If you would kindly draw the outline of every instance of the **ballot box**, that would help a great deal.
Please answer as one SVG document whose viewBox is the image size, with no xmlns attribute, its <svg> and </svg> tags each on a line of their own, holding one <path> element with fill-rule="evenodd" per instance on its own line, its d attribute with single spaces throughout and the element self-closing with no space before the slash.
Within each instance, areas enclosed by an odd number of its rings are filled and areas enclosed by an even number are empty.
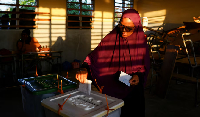
<svg viewBox="0 0 200 117">
<path fill-rule="evenodd" d="M 124 104 L 124 101 L 120 99 L 116 98 L 104 94 L 98 93 L 100 92 L 91 91 L 90 95 L 76 89 L 71 91 L 58 95 L 51 97 L 48 98 L 41 101 L 41 105 L 44 107 L 45 111 L 46 117 L 103 117 L 107 116 L 107 112 L 109 112 L 108 115 L 108 117 L 120 117 L 121 112 L 121 108 Z M 114 109 L 108 111 L 108 108 L 106 111 L 107 106 L 110 109 Z M 58 105 L 62 105 L 62 109 L 58 109 L 61 107 Z"/>
<path fill-rule="evenodd" d="M 41 105 L 41 100 L 60 94 L 58 91 L 58 85 L 60 88 L 61 84 L 61 79 L 62 81 L 62 86 L 63 92 L 68 92 L 66 91 L 74 90 L 77 86 L 77 84 L 76 83 L 71 81 L 64 77 L 54 74 L 47 74 L 49 75 L 45 75 L 36 77 L 32 77 L 20 79 L 18 79 L 18 81 L 21 85 L 22 83 L 21 90 L 22 97 L 23 109 L 24 111 L 28 117 L 45 117 L 45 114 L 44 109 Z"/>
</svg>

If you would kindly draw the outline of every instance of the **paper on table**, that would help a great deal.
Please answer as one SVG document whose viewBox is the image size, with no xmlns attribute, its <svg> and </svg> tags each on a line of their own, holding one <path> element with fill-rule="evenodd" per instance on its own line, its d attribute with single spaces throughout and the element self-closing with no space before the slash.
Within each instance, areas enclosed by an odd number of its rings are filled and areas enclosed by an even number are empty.
<svg viewBox="0 0 200 117">
<path fill-rule="evenodd" d="M 90 95 L 91 89 L 91 85 L 92 81 L 91 80 L 87 80 L 86 78 L 86 83 L 83 84 L 79 82 L 79 86 L 78 90 L 85 93 Z"/>
<path fill-rule="evenodd" d="M 122 71 L 121 72 L 119 79 L 119 80 L 129 86 L 130 86 L 129 80 L 133 77 L 127 74 Z"/>
</svg>

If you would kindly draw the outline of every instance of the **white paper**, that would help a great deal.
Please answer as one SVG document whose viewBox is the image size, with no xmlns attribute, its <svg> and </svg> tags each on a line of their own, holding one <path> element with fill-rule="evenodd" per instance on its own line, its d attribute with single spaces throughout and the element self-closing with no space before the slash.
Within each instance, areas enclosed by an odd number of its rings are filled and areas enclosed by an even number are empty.
<svg viewBox="0 0 200 117">
<path fill-rule="evenodd" d="M 87 80 L 86 78 L 86 83 L 83 83 L 83 84 L 79 82 L 79 86 L 78 90 L 85 93 L 90 95 L 91 89 L 91 85 L 92 81 L 91 80 Z"/>
<path fill-rule="evenodd" d="M 142 22 L 143 26 L 148 26 L 148 18 L 147 17 L 143 17 Z"/>
<path fill-rule="evenodd" d="M 121 72 L 119 79 L 120 81 L 124 83 L 128 86 L 130 86 L 129 80 L 133 77 L 127 74 L 122 71 Z"/>
</svg>

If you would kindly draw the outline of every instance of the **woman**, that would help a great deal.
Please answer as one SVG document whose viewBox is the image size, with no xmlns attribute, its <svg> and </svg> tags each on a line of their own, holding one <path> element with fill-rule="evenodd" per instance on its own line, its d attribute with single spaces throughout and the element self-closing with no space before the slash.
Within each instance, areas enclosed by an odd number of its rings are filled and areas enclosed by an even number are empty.
<svg viewBox="0 0 200 117">
<path fill-rule="evenodd" d="M 21 34 L 21 40 L 20 38 L 17 42 L 17 47 L 18 53 L 17 51 L 19 58 L 21 58 L 21 54 L 26 54 L 29 52 L 36 52 L 41 50 L 41 46 L 36 38 L 32 37 L 30 37 L 30 30 L 28 29 L 24 29 Z M 40 76 L 42 73 L 42 69 L 41 62 L 36 59 L 34 59 L 32 58 L 35 57 L 34 55 L 30 56 L 32 55 L 24 56 L 26 55 L 22 56 L 24 57 L 23 59 L 25 60 L 23 64 L 24 66 L 24 70 L 26 74 L 29 70 L 36 70 L 36 64 L 37 66 L 37 72 Z M 26 59 L 33 59 L 33 60 L 29 61 L 31 60 L 26 61 Z"/>
<path fill-rule="evenodd" d="M 87 68 L 87 73 L 86 71 L 82 71 L 76 74 L 76 78 L 82 83 L 86 82 L 85 81 L 84 75 L 86 76 L 88 71 L 88 79 L 92 80 L 93 84 L 96 86 L 94 78 L 100 87 L 104 86 L 102 93 L 111 96 L 124 100 L 124 105 L 121 111 L 121 117 L 144 117 L 145 115 L 144 91 L 144 87 L 146 80 L 150 67 L 150 58 L 149 58 L 147 42 L 144 36 L 143 28 L 141 24 L 140 17 L 137 11 L 133 9 L 129 9 L 124 11 L 121 18 L 119 25 L 112 30 L 99 44 L 86 58 L 84 61 L 83 67 Z M 122 71 L 132 76 L 132 77 L 129 81 L 131 85 L 130 87 L 123 83 L 119 81 L 119 76 L 121 71 Z"/>
<path fill-rule="evenodd" d="M 40 50 L 41 50 L 41 46 L 36 38 L 32 37 L 30 37 L 30 30 L 28 29 L 24 29 L 21 34 L 21 40 L 20 38 L 17 42 L 17 49 L 19 53 L 20 53 L 36 52 L 38 48 Z"/>
</svg>

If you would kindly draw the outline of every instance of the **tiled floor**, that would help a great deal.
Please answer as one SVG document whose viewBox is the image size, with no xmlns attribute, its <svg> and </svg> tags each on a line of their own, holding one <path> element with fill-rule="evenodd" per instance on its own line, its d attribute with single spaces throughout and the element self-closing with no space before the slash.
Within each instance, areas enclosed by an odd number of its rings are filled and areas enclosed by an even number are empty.
<svg viewBox="0 0 200 117">
<path fill-rule="evenodd" d="M 191 83 L 187 83 L 185 82 L 181 84 L 177 85 L 175 80 L 171 80 L 166 98 L 167 99 L 161 99 L 157 97 L 151 93 L 149 93 L 149 90 L 145 90 L 146 110 L 146 117 L 199 117 L 200 115 L 200 107 L 194 107 L 194 101 L 195 87 L 196 85 Z M 21 92 L 19 86 L 10 88 L 2 89 L 1 88 L 0 105 L 0 117 L 26 117 L 26 116 L 23 111 L 22 102 Z M 73 81 L 78 82 L 74 77 L 76 72 L 76 70 L 71 70 L 73 71 L 69 71 L 69 79 Z M 62 76 L 66 76 L 66 72 L 62 72 Z M 92 86 L 92 90 L 96 90 L 96 88 Z"/>
</svg>

